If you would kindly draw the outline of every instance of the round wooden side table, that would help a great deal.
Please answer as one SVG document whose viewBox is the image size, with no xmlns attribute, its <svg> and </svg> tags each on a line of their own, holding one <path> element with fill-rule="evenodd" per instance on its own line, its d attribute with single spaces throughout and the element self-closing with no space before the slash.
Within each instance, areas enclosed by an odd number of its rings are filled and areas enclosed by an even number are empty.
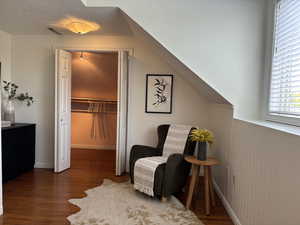
<svg viewBox="0 0 300 225">
<path fill-rule="evenodd" d="M 206 159 L 208 160 L 202 161 L 197 159 L 196 157 L 192 156 L 186 156 L 185 159 L 188 162 L 192 164 L 192 176 L 189 188 L 188 196 L 186 204 L 186 208 L 188 209 L 190 208 L 193 196 L 197 178 L 199 177 L 199 172 L 202 165 L 204 168 L 204 179 L 205 201 L 205 211 L 206 215 L 210 215 L 210 205 L 211 203 L 214 207 L 216 205 L 215 200 L 215 196 L 213 187 L 211 171 L 211 167 L 220 163 L 217 159 L 210 157 Z"/>
</svg>

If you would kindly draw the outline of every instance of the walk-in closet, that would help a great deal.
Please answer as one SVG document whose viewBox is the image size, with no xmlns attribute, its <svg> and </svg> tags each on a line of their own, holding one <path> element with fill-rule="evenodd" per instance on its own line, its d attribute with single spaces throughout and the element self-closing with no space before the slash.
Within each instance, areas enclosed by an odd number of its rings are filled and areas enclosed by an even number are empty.
<svg viewBox="0 0 300 225">
<path fill-rule="evenodd" d="M 103 166 L 115 168 L 116 141 L 117 123 L 118 67 L 118 54 L 114 52 L 93 52 L 81 51 L 79 52 L 72 52 L 72 59 L 71 112 L 71 167 L 80 167 L 81 160 L 86 163 L 86 158 L 90 157 L 89 163 L 94 164 L 99 157 L 107 159 L 107 165 L 99 165 L 99 170 Z"/>
</svg>

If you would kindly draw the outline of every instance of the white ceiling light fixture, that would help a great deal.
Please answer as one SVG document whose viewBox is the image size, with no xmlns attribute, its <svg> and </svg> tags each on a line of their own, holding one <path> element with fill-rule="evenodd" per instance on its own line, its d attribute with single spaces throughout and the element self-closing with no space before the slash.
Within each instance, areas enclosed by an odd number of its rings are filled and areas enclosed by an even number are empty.
<svg viewBox="0 0 300 225">
<path fill-rule="evenodd" d="M 66 29 L 74 33 L 79 34 L 87 34 L 87 33 L 99 30 L 101 28 L 100 25 L 94 22 L 86 20 L 80 18 L 72 17 L 69 16 L 69 17 L 63 19 L 52 25 L 54 25 L 54 26 Z"/>
</svg>

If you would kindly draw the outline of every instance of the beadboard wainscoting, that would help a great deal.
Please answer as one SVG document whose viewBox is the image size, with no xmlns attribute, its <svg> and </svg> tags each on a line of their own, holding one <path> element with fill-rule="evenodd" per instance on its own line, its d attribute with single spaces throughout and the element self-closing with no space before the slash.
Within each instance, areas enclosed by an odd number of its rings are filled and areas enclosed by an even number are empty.
<svg viewBox="0 0 300 225">
<path fill-rule="evenodd" d="M 212 146 L 213 153 L 221 162 L 221 166 L 214 169 L 214 176 L 216 189 L 219 195 L 236 225 L 296 225 L 300 224 L 300 215 L 298 211 L 300 198 L 297 194 L 300 188 L 300 180 L 297 179 L 300 168 L 299 160 L 300 156 L 299 145 L 300 147 L 300 139 L 298 135 L 288 133 L 271 128 L 249 122 L 236 119 L 232 119 L 232 109 L 226 106 L 218 105 L 213 105 L 210 112 L 211 129 L 214 133 L 216 137 L 216 141 Z"/>
</svg>

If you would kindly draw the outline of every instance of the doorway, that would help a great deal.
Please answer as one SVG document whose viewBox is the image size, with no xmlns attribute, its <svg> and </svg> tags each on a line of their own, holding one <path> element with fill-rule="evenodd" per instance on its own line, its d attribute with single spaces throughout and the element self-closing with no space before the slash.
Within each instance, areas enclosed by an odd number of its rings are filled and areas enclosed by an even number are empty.
<svg viewBox="0 0 300 225">
<path fill-rule="evenodd" d="M 128 55 L 127 51 L 75 50 L 64 50 L 58 49 L 56 52 L 56 67 L 55 128 L 55 172 L 61 172 L 71 167 L 71 156 L 82 155 L 85 151 L 97 155 L 114 155 L 115 167 L 115 174 L 120 175 L 125 172 L 126 158 L 127 116 L 127 91 Z"/>
<path fill-rule="evenodd" d="M 71 52 L 72 58 L 71 65 L 72 69 L 71 94 L 71 168 L 87 164 L 95 164 L 100 158 L 105 159 L 106 163 L 104 167 L 114 170 L 115 165 L 116 147 L 117 115 L 118 71 L 118 52 L 93 52 L 81 51 L 79 52 Z"/>
</svg>

